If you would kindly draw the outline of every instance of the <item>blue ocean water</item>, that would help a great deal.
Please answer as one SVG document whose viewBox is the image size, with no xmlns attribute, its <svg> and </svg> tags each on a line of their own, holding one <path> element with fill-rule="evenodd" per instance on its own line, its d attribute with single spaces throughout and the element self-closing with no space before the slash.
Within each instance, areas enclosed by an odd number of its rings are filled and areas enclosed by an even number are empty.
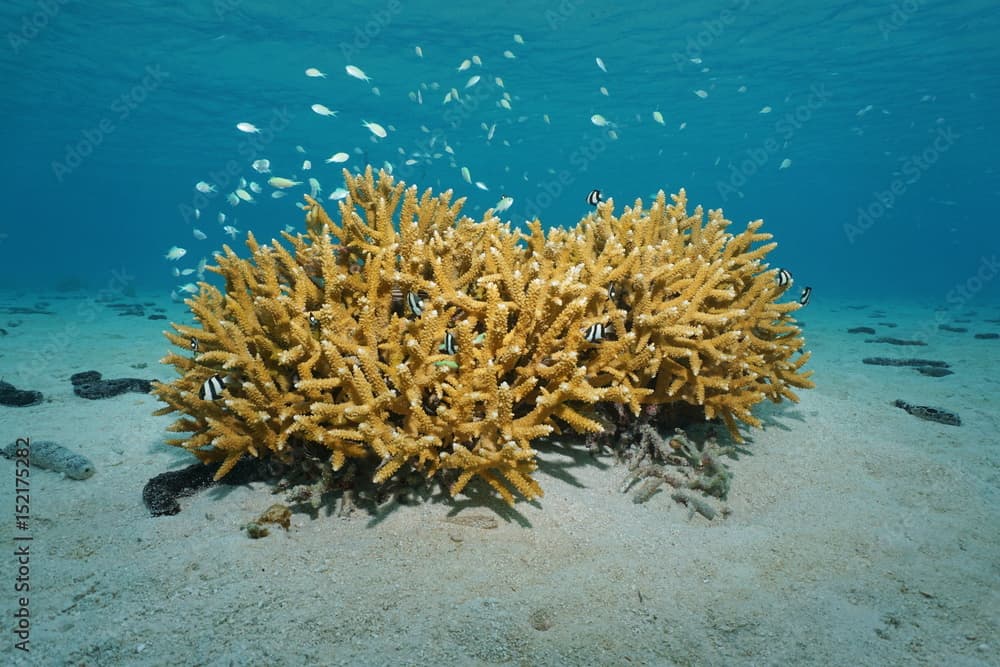
<svg viewBox="0 0 1000 667">
<path fill-rule="evenodd" d="M 0 237 L 0 379 L 46 396 L 34 407 L 0 407 L 0 448 L 17 436 L 57 441 L 93 459 L 98 471 L 88 483 L 33 468 L 30 527 L 5 519 L 0 538 L 11 550 L 32 529 L 31 655 L 4 647 L 3 664 L 273 664 L 406 665 L 995 664 L 997 626 L 996 341 L 972 337 L 995 332 L 1000 295 L 998 119 L 1000 109 L 1000 13 L 992 0 L 613 2 L 558 0 L 457 3 L 411 0 L 265 2 L 261 0 L 8 0 L 0 4 L 0 129 L 5 162 Z M 165 445 L 172 416 L 154 417 L 155 397 L 133 393 L 95 404 L 73 393 L 71 375 L 95 369 L 109 377 L 165 378 L 163 323 L 191 319 L 184 305 L 167 302 L 225 242 L 241 252 L 247 230 L 267 240 L 289 225 L 301 228 L 304 183 L 275 200 L 268 176 L 318 180 L 325 204 L 343 177 L 371 163 L 423 188 L 453 189 L 474 218 L 509 195 L 511 220 L 570 226 L 592 211 L 585 197 L 598 188 L 620 208 L 657 191 L 686 189 L 690 207 L 722 208 L 737 229 L 760 217 L 780 245 L 769 259 L 815 290 L 804 318 L 817 386 L 797 404 L 763 405 L 735 473 L 731 520 L 687 515 L 665 492 L 642 507 L 619 491 L 624 465 L 545 451 L 546 499 L 508 509 L 482 495 L 397 509 L 380 517 L 296 516 L 292 530 L 253 544 L 243 534 L 246 523 L 276 499 L 270 488 L 242 486 L 187 498 L 180 516 L 149 518 L 141 495 L 146 479 L 194 462 L 189 453 Z M 913 350 L 954 367 L 950 378 L 861 364 L 866 355 L 903 355 Z M 13 581 L 28 565 L 9 557 L 4 635 L 14 646 L 24 603 Z M 920 421 L 889 403 L 896 398 L 962 413 L 962 427 Z M 860 323 L 910 339 L 935 337 L 927 347 L 894 349 L 846 332 Z M 1 505 L 21 514 L 12 461 Z M 255 202 L 227 201 L 244 179 Z M 364 121 L 385 127 L 386 138 L 373 137 Z M 348 65 L 364 70 L 370 82 L 347 76 Z M 175 245 L 188 251 L 176 262 L 164 257 Z M 316 114 L 315 103 L 337 111 L 335 118 Z M 350 155 L 343 164 L 325 162 L 338 151 Z M 251 166 L 270 159 L 269 175 Z"/>
<path fill-rule="evenodd" d="M 256 203 L 231 207 L 224 198 L 240 181 L 267 180 L 250 167 L 252 159 L 270 158 L 274 175 L 319 179 L 325 195 L 342 184 L 338 169 L 390 163 L 403 180 L 468 197 L 466 212 L 474 217 L 506 195 L 515 198 L 508 215 L 517 222 L 538 215 L 546 225 L 572 224 L 589 211 L 584 197 L 597 187 L 620 206 L 658 190 L 687 189 L 690 203 L 723 210 L 738 225 L 762 217 L 780 244 L 772 259 L 815 288 L 813 298 L 917 299 L 941 307 L 997 299 L 999 233 L 993 212 L 1000 196 L 996 118 L 1000 117 L 1000 14 L 990 0 L 847 2 L 633 2 L 626 6 L 577 0 L 467 4 L 422 1 L 277 3 L 231 0 L 189 2 L 11 0 L 0 8 L 5 210 L 0 231 L 1 287 L 52 286 L 76 282 L 99 288 L 117 270 L 134 278 L 136 285 L 169 291 L 179 284 L 171 269 L 189 267 L 229 240 L 216 218 L 268 238 L 286 225 L 302 225 L 297 195 L 272 201 L 267 185 Z M 162 257 L 173 244 L 189 250 L 176 266 Z M 375 141 L 363 119 L 388 127 L 388 138 Z M 199 180 L 217 185 L 219 193 L 205 198 L 193 188 Z M 357 65 L 372 79 L 368 83 L 346 76 L 345 65 Z M 237 131 L 237 122 L 251 122 L 263 131 L 252 136 Z M 324 162 L 339 150 L 352 156 L 344 166 Z M 311 112 L 314 102 L 339 112 L 333 119 Z M 327 78 L 306 77 L 309 66 L 325 71 Z M 459 102 L 442 103 L 452 87 L 460 94 Z M 193 226 L 207 233 L 204 241 L 193 238 Z M 609 125 L 595 126 L 592 115 L 602 115 Z M 481 59 L 460 71 L 463 59 Z"/>
</svg>

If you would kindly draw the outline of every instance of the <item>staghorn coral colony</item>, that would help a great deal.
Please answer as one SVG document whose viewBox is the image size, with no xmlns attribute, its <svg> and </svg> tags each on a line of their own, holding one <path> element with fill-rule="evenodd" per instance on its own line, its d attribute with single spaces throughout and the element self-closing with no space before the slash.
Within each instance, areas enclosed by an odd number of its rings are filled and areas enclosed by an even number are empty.
<svg viewBox="0 0 1000 667">
<path fill-rule="evenodd" d="M 790 315 L 800 304 L 778 301 L 787 286 L 778 286 L 764 259 L 775 246 L 756 220 L 734 235 L 720 210 L 688 212 L 684 190 L 667 201 L 662 191 L 648 208 L 639 200 L 615 217 L 613 201 L 604 202 L 572 228 L 544 229 L 537 219 L 522 230 L 498 219 L 491 209 L 478 221 L 459 214 L 464 200 L 407 186 L 369 168 L 363 175 L 344 174 L 349 196 L 340 203 L 337 222 L 314 200 L 306 196 L 306 232 L 263 245 L 249 234 L 247 260 L 226 246 L 212 269 L 226 280 L 224 293 L 206 282 L 188 303 L 201 326 L 174 325 L 167 338 L 195 354 L 172 353 L 163 360 L 178 369 L 180 377 L 153 390 L 166 405 L 157 414 L 183 413 L 169 429 L 185 435 L 167 441 L 191 451 L 203 462 L 221 462 L 215 477 L 222 478 L 244 455 L 292 463 L 307 449 L 322 452 L 334 472 L 348 464 L 368 465 L 376 485 L 387 484 L 396 474 L 417 474 L 446 483 L 454 496 L 474 478 L 483 479 L 508 502 L 541 496 L 533 442 L 556 432 L 599 433 L 598 405 L 618 404 L 637 416 L 645 405 L 695 405 L 707 419 L 720 418 L 739 441 L 738 424 L 760 425 L 750 409 L 763 399 L 797 401 L 793 388 L 811 388 L 801 332 Z M 218 397 L 202 389 L 212 377 Z"/>
</svg>

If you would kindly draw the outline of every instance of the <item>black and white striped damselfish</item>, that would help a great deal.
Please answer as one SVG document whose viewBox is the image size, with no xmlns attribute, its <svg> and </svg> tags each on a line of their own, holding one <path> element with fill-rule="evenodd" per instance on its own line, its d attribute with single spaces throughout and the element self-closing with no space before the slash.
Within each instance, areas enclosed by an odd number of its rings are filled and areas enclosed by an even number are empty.
<svg viewBox="0 0 1000 667">
<path fill-rule="evenodd" d="M 457 349 L 456 340 L 451 332 L 446 332 L 444 338 L 443 344 L 439 347 L 439 351 L 452 355 L 456 353 Z"/>
<path fill-rule="evenodd" d="M 605 339 L 610 333 L 610 327 L 602 323 L 596 323 L 587 327 L 584 333 L 584 339 L 591 343 L 597 343 Z"/>
<path fill-rule="evenodd" d="M 802 306 L 806 306 L 809 302 L 811 295 L 812 289 L 809 285 L 803 288 L 799 301 Z"/>
<path fill-rule="evenodd" d="M 221 375 L 217 374 L 207 379 L 202 385 L 199 391 L 199 399 L 212 401 L 217 400 L 221 395 L 224 385 L 224 380 Z"/>
<path fill-rule="evenodd" d="M 599 189 L 594 189 L 590 191 L 587 197 L 587 203 L 592 206 L 596 206 L 602 201 L 601 192 Z"/>
<path fill-rule="evenodd" d="M 414 292 L 409 292 L 406 297 L 407 305 L 414 316 L 420 316 L 423 311 L 423 303 L 419 295 Z"/>
<path fill-rule="evenodd" d="M 192 335 L 189 339 L 189 346 L 192 352 L 197 353 L 199 349 L 199 341 Z"/>
<path fill-rule="evenodd" d="M 792 275 L 787 269 L 779 268 L 775 278 L 778 287 L 782 287 L 792 282 Z"/>
</svg>

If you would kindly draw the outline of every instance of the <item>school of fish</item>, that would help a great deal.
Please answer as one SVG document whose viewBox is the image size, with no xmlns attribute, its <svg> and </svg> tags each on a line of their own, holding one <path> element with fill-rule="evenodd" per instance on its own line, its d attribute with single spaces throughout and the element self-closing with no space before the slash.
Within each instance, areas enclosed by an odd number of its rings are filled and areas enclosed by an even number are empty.
<svg viewBox="0 0 1000 667">
<path fill-rule="evenodd" d="M 280 155 L 288 152 L 275 145 L 263 145 L 269 156 L 256 156 L 246 166 L 246 174 L 231 182 L 195 181 L 198 202 L 208 202 L 218 223 L 217 233 L 236 241 L 241 233 L 234 209 L 241 206 L 255 207 L 266 201 L 279 201 L 291 193 L 291 200 L 301 209 L 301 195 L 322 196 L 324 180 L 342 181 L 341 169 L 357 172 L 370 162 L 388 171 L 407 170 L 397 176 L 419 183 L 429 168 L 443 166 L 455 170 L 465 184 L 482 192 L 491 192 L 490 179 L 507 178 L 490 207 L 496 215 L 515 213 L 517 191 L 530 198 L 536 194 L 533 182 L 552 180 L 559 170 L 549 167 L 544 173 L 511 173 L 511 166 L 504 166 L 502 176 L 494 165 L 464 165 L 460 156 L 472 153 L 468 147 L 479 144 L 499 150 L 510 150 L 518 140 L 515 126 L 540 122 L 546 127 L 554 125 L 553 116 L 541 109 L 527 110 L 524 100 L 509 89 L 503 76 L 515 72 L 502 63 L 516 61 L 527 42 L 521 34 L 513 34 L 512 45 L 491 59 L 475 53 L 457 60 L 453 73 L 442 72 L 442 80 L 422 81 L 406 94 L 418 114 L 431 119 L 419 126 L 420 135 L 404 140 L 390 118 L 355 117 L 354 126 L 342 118 L 341 109 L 349 116 L 352 97 L 362 94 L 382 95 L 373 78 L 357 62 L 345 65 L 340 78 L 320 62 L 300 70 L 307 81 L 303 87 L 315 99 L 309 106 L 316 146 L 295 146 L 295 153 L 315 156 L 316 171 L 312 157 L 295 163 Z M 608 141 L 617 141 L 623 132 L 637 128 L 645 118 L 664 129 L 672 119 L 678 133 L 687 127 L 687 122 L 657 107 L 646 112 L 624 115 L 599 99 L 609 98 L 622 63 L 607 62 L 596 54 L 593 88 L 599 95 L 582 117 Z M 195 267 L 176 267 L 188 254 L 188 249 L 174 245 L 164 255 L 176 276 L 203 275 L 209 254 L 192 250 L 192 256 L 201 256 Z M 451 133 L 440 119 L 452 104 L 461 109 L 460 113 L 482 115 L 477 132 Z M 262 118 L 234 118 L 237 134 L 263 142 L 273 131 Z M 193 226 L 187 235 L 200 248 L 211 248 L 212 226 Z M 714 83 L 710 87 L 693 89 L 695 97 L 708 101 L 711 94 L 720 92 Z M 593 207 L 603 201 L 600 190 L 594 189 L 584 199 Z M 338 186 L 327 195 L 332 202 L 344 199 L 349 193 Z M 424 45 L 415 45 L 412 53 L 418 61 L 425 58 Z M 783 157 L 775 169 L 782 171 L 792 167 L 791 158 Z M 203 211 L 195 206 L 187 222 L 199 222 Z M 192 289 L 189 282 L 173 292 L 175 300 Z M 690 58 L 690 63 L 708 72 L 701 58 Z M 771 105 L 763 105 L 758 113 L 765 116 L 774 110 Z M 484 172 L 487 178 L 474 181 L 473 172 Z M 740 84 L 735 93 L 746 94 L 749 87 Z M 372 153 L 386 154 L 385 159 L 374 159 Z M 379 145 L 388 143 L 389 155 Z M 720 167 L 721 157 L 716 158 L 714 167 Z M 664 110 L 672 106 L 664 100 Z"/>
</svg>

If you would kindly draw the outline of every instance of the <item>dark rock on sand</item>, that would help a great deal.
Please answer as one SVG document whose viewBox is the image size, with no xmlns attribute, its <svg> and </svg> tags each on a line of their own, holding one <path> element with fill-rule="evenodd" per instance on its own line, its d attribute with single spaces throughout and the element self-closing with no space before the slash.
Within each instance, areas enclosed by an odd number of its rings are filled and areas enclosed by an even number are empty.
<svg viewBox="0 0 1000 667">
<path fill-rule="evenodd" d="M 915 358 L 907 359 L 898 359 L 878 357 L 870 357 L 862 359 L 863 363 L 871 365 L 918 367 L 932 367 L 949 368 L 949 363 L 941 361 Z"/>
<path fill-rule="evenodd" d="M 865 326 L 860 326 L 848 329 L 848 333 L 855 334 L 865 334 L 874 335 L 877 331 L 873 328 Z"/>
<path fill-rule="evenodd" d="M 923 341 L 913 340 L 909 340 L 883 336 L 871 339 L 866 339 L 865 343 L 883 343 L 901 346 L 925 346 L 927 343 Z"/>
<path fill-rule="evenodd" d="M 141 317 L 145 315 L 144 307 L 140 304 L 120 303 L 112 303 L 105 306 L 111 309 L 117 310 L 119 316 L 137 316 Z"/>
<path fill-rule="evenodd" d="M 116 396 L 128 392 L 148 393 L 151 389 L 153 380 L 149 380 L 134 378 L 122 378 L 103 380 L 100 373 L 96 371 L 86 371 L 72 375 L 70 380 L 74 387 L 74 393 L 83 398 L 94 400 Z"/>
<path fill-rule="evenodd" d="M 942 377 L 953 374 L 954 372 L 946 368 L 940 367 L 928 367 L 925 366 L 921 367 L 915 367 L 915 370 L 921 374 L 926 376 L 937 377 Z"/>
<path fill-rule="evenodd" d="M 42 402 L 43 396 L 41 392 L 33 390 L 21 390 L 16 388 L 11 384 L 4 381 L 0 380 L 0 405 L 15 407 L 23 407 L 35 405 Z"/>
<path fill-rule="evenodd" d="M 0 313 L 9 314 L 36 314 L 53 315 L 53 312 L 46 310 L 32 308 L 28 307 L 12 306 L 7 306 L 5 307 L 0 307 Z"/>
<path fill-rule="evenodd" d="M 214 481 L 214 475 L 220 464 L 194 464 L 180 470 L 164 472 L 150 479 L 143 489 L 143 501 L 152 516 L 176 515 L 181 510 L 178 498 L 186 497 L 217 484 L 241 485 L 264 478 L 263 468 L 260 461 L 250 458 L 244 458 L 219 482 Z"/>
<path fill-rule="evenodd" d="M 941 324 L 937 326 L 939 330 L 957 333 L 965 333 L 969 330 L 964 327 L 958 327 L 950 325 L 945 324 Z"/>
<path fill-rule="evenodd" d="M 152 320 L 163 320 L 167 319 L 165 315 L 156 313 L 149 315 L 147 319 Z"/>
<path fill-rule="evenodd" d="M 989 340 L 1000 339 L 1000 334 L 992 332 L 986 333 L 980 333 L 974 334 L 974 338 L 984 340 Z"/>
</svg>

